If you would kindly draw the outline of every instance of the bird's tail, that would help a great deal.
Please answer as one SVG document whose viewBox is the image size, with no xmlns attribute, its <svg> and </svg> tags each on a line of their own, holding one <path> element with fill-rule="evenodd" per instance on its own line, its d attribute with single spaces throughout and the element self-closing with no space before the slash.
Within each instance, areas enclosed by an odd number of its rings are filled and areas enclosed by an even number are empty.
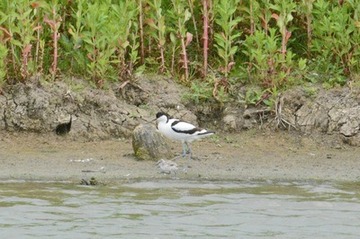
<svg viewBox="0 0 360 239">
<path fill-rule="evenodd" d="M 203 129 L 205 130 L 200 131 L 197 135 L 201 137 L 209 136 L 215 134 L 215 131 L 207 130 Z"/>
</svg>

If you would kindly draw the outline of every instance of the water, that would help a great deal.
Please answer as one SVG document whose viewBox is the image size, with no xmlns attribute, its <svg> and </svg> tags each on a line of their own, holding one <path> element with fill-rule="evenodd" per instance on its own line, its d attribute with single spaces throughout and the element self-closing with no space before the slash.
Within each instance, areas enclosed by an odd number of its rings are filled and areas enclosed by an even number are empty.
<svg viewBox="0 0 360 239">
<path fill-rule="evenodd" d="M 0 183 L 0 238 L 125 238 L 360 238 L 360 183 L 285 182 L 280 183 L 264 182 L 196 182 L 169 180 L 168 181 L 136 182 L 113 186 L 81 186 L 69 184 L 43 183 Z"/>
</svg>

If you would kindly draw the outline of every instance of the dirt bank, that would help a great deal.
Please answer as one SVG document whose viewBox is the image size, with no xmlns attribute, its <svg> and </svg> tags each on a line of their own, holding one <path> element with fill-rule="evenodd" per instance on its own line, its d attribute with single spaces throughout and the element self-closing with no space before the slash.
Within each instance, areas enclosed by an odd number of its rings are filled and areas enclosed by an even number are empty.
<svg viewBox="0 0 360 239">
<path fill-rule="evenodd" d="M 181 158 L 176 161 L 181 167 L 175 179 L 208 180 L 327 180 L 360 181 L 360 149 L 351 146 L 322 144 L 317 140 L 307 137 L 284 132 L 245 131 L 238 134 L 221 134 L 203 141 L 193 143 L 194 154 L 200 159 L 191 161 Z M 61 137 L 53 134 L 9 133 L 2 131 L 0 142 L 0 180 L 7 180 L 69 181 L 78 184 L 82 179 L 89 180 L 92 176 L 102 183 L 119 183 L 130 180 L 153 180 L 172 177 L 168 175 L 160 174 L 153 161 L 137 161 L 132 154 L 131 142 L 126 139 L 115 139 L 90 142 L 72 137 Z M 174 154 L 182 149 L 180 144 L 171 144 Z"/>
<path fill-rule="evenodd" d="M 204 127 L 208 127 L 217 131 L 217 135 L 204 141 L 194 143 L 193 150 L 199 161 L 180 159 L 176 161 L 180 168 L 176 178 L 200 180 L 345 180 L 356 181 L 360 180 L 360 148 L 353 145 L 360 146 L 360 89 L 353 90 L 344 88 L 327 91 L 321 88 L 296 88 L 278 95 L 275 110 L 264 106 L 250 107 L 245 103 L 230 102 L 217 109 L 216 104 L 196 105 L 183 99 L 187 89 L 176 83 L 173 79 L 156 76 L 144 76 L 133 81 L 112 84 L 106 89 L 94 89 L 82 80 L 72 78 L 51 84 L 40 81 L 29 85 L 20 84 L 8 87 L 0 96 L 0 180 L 33 180 L 78 182 L 94 177 L 101 182 L 121 182 L 125 180 L 166 178 L 172 176 L 159 174 L 154 162 L 143 162 L 135 160 L 129 139 L 136 125 L 154 120 L 156 112 L 163 111 L 171 115 Z M 61 123 L 68 122 L 71 115 L 74 116 L 70 133 L 64 137 L 58 136 L 53 131 Z M 181 144 L 172 143 L 173 154 L 181 150 Z M 292 130 L 276 132 L 276 128 Z M 245 94 L 246 89 L 242 86 L 239 90 Z"/>
</svg>

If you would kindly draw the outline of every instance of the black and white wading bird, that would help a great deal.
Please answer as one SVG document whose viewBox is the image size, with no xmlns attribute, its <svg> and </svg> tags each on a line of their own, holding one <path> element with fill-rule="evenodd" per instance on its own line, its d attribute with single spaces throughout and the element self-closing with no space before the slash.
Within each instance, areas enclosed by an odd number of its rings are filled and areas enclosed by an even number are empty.
<svg viewBox="0 0 360 239">
<path fill-rule="evenodd" d="M 192 152 L 189 145 L 192 141 L 200 139 L 214 134 L 216 132 L 203 129 L 199 128 L 189 123 L 176 119 L 172 118 L 167 114 L 159 111 L 156 115 L 157 125 L 157 129 L 164 135 L 169 138 L 174 140 L 181 141 L 183 149 L 182 156 L 185 157 L 188 153 L 191 160 L 192 156 Z"/>
<path fill-rule="evenodd" d="M 70 119 L 69 122 L 65 123 L 62 123 L 57 126 L 55 130 L 56 134 L 59 135 L 64 135 L 70 132 L 71 128 L 72 120 L 72 115 L 70 115 Z"/>
</svg>

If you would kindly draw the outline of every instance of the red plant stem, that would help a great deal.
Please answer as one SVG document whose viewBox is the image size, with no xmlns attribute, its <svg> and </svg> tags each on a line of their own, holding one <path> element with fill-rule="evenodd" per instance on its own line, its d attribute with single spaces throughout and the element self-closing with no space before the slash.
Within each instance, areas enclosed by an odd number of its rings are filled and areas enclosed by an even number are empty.
<svg viewBox="0 0 360 239">
<path fill-rule="evenodd" d="M 173 47 L 173 50 L 171 60 L 171 74 L 174 75 L 175 61 L 175 51 Z"/>
<path fill-rule="evenodd" d="M 37 35 L 36 39 L 36 43 L 35 58 L 35 63 L 38 69 L 39 69 L 39 56 L 40 40 L 40 23 L 38 23 Z"/>
<path fill-rule="evenodd" d="M 185 80 L 187 81 L 189 77 L 188 66 L 188 62 L 186 48 L 184 37 L 182 35 L 181 40 L 182 53 L 183 59 L 182 58 L 183 63 L 183 67 L 185 72 Z"/>
<path fill-rule="evenodd" d="M 203 19 L 204 23 L 203 30 L 203 74 L 205 78 L 207 76 L 208 66 L 208 42 L 209 38 L 208 34 L 209 24 L 209 14 L 208 10 L 209 6 L 209 0 L 203 0 Z"/>
<path fill-rule="evenodd" d="M 52 72 L 53 77 L 57 76 L 56 75 L 57 68 L 58 54 L 58 43 L 57 45 L 58 41 L 59 35 L 57 30 L 54 31 L 54 37 L 53 35 L 54 41 L 54 53 L 53 57 Z"/>
<path fill-rule="evenodd" d="M 286 30 L 285 32 L 282 36 L 282 45 L 281 52 L 284 56 L 286 53 L 286 39 L 285 41 L 286 35 Z"/>
<path fill-rule="evenodd" d="M 53 18 L 53 20 L 51 20 L 46 17 L 44 18 L 44 22 L 45 22 L 49 25 L 53 32 L 53 55 L 53 60 L 51 72 L 54 80 L 56 75 L 57 70 L 58 54 L 58 43 L 59 35 L 58 30 L 60 23 L 60 21 L 56 21 L 56 10 L 55 5 L 52 10 Z"/>
<path fill-rule="evenodd" d="M 249 9 L 250 13 L 250 35 L 253 35 L 255 30 L 254 16 L 253 9 L 253 5 L 251 0 L 250 3 L 250 11 Z"/>
<path fill-rule="evenodd" d="M 166 69 L 165 62 L 164 52 L 164 48 L 161 44 L 159 47 L 160 49 L 160 53 L 161 61 L 160 72 L 163 73 L 164 73 Z"/>
<path fill-rule="evenodd" d="M 20 71 L 23 80 L 27 80 L 26 79 L 28 75 L 28 57 L 29 53 L 31 50 L 32 46 L 31 44 L 26 44 L 22 50 L 22 63 Z"/>
<path fill-rule="evenodd" d="M 58 41 L 60 33 L 59 35 L 58 30 L 58 26 L 59 22 L 56 22 L 56 11 L 54 6 L 53 11 L 53 15 L 55 23 L 54 30 L 54 50 L 53 71 L 53 77 L 57 76 L 56 75 L 57 68 L 58 54 Z"/>
</svg>

